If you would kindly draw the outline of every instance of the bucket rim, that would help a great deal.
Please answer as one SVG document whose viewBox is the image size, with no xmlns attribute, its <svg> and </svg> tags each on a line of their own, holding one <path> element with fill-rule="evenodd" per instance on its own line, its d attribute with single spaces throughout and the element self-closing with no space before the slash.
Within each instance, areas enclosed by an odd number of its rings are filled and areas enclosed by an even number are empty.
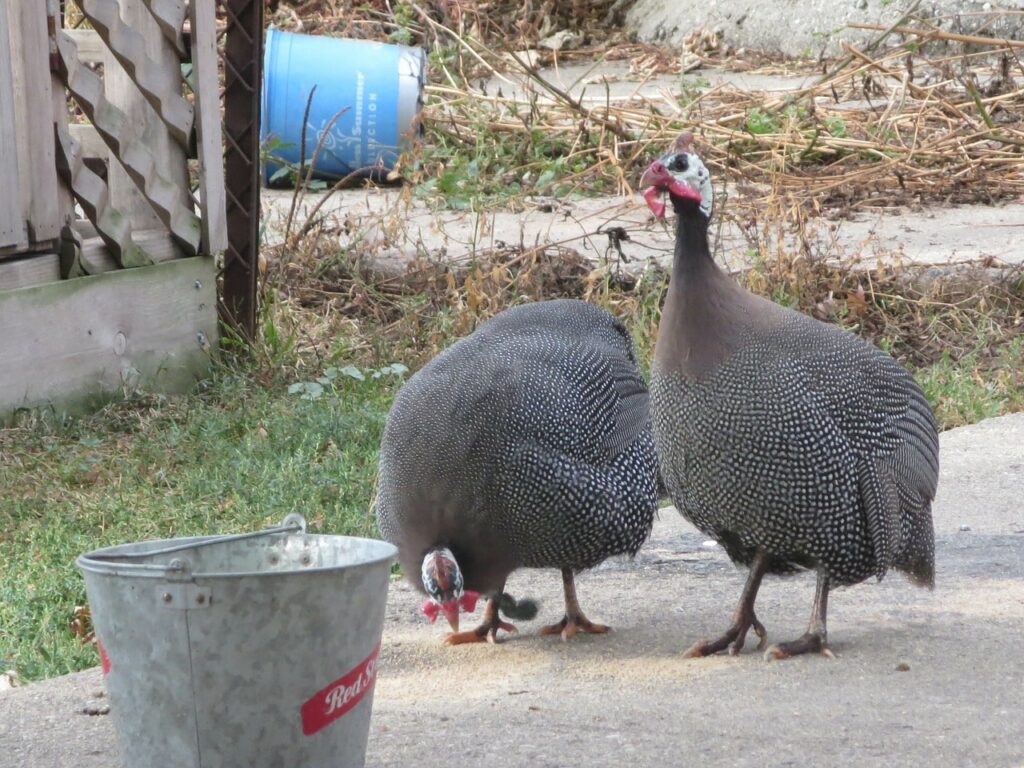
<svg viewBox="0 0 1024 768">
<path fill-rule="evenodd" d="M 190 548 L 195 545 L 205 544 L 214 545 L 221 540 L 223 544 L 233 543 L 233 539 L 216 535 L 156 539 L 139 542 L 126 542 L 97 549 L 81 554 L 75 560 L 76 567 L 85 573 L 114 576 L 161 579 L 173 578 L 193 580 L 202 579 L 221 579 L 251 577 L 285 577 L 297 575 L 334 572 L 350 568 L 376 565 L 397 560 L 398 550 L 396 546 L 382 539 L 334 534 L 283 533 L 274 536 L 302 535 L 306 539 L 345 539 L 370 545 L 377 551 L 352 563 L 322 566 L 311 566 L 285 570 L 257 571 L 252 570 L 192 572 L 166 564 L 158 564 L 146 562 L 127 562 L 99 557 L 114 558 L 131 554 L 138 556 L 146 553 L 131 553 L 128 549 L 144 544 L 155 548 L 161 545 L 186 545 Z"/>
</svg>

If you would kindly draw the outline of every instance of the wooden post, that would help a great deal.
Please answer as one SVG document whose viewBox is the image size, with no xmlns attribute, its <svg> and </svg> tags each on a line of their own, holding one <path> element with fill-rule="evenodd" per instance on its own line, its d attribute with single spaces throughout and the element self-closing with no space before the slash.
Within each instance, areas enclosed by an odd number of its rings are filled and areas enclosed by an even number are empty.
<svg viewBox="0 0 1024 768">
<path fill-rule="evenodd" d="M 34 2 L 7 3 L 7 13 L 11 31 L 11 61 L 14 85 L 15 114 L 21 118 L 16 121 L 16 138 L 18 149 L 20 174 L 21 209 L 27 222 L 29 239 L 32 243 L 44 243 L 58 239 L 62 225 L 59 208 L 55 167 L 55 138 L 53 128 L 53 110 L 46 3 Z"/>
<path fill-rule="evenodd" d="M 12 53 L 12 38 L 21 32 L 9 23 L 7 5 L 7 0 L 0 0 L 0 138 L 0 179 L 4 179 L 0 191 L 0 249 L 10 247 L 27 247 L 28 241 L 19 193 L 20 189 L 17 142 L 11 138 L 16 136 L 16 126 Z"/>
<path fill-rule="evenodd" d="M 218 71 L 219 55 L 217 49 L 215 0 L 191 0 L 192 62 L 194 70 L 196 117 L 198 144 L 200 205 L 202 209 L 202 253 L 213 254 L 227 249 L 227 233 L 225 199 L 225 183 Z"/>
<path fill-rule="evenodd" d="M 69 127 L 67 93 L 57 72 L 50 70 L 52 120 L 57 130 L 50 130 L 53 135 L 62 130 L 66 131 Z M 70 227 L 75 217 L 74 201 L 71 190 L 58 180 L 56 195 L 58 222 L 62 239 L 66 227 Z M 52 37 L 49 41 L 49 51 L 55 55 L 56 47 L 56 35 L 61 26 L 60 0 L 47 0 L 48 24 L 48 31 Z M 57 175 L 56 162 L 52 170 Z"/>
</svg>

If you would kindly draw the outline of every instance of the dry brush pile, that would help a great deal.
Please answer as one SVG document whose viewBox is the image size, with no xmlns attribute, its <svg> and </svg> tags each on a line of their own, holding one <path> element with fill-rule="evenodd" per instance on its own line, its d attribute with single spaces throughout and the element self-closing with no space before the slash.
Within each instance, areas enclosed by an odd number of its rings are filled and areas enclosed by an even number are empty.
<svg viewBox="0 0 1024 768">
<path fill-rule="evenodd" d="M 400 161 L 408 189 L 421 189 L 449 176 L 462 157 L 483 164 L 470 206 L 519 206 L 528 195 L 629 194 L 640 170 L 684 128 L 696 130 L 700 152 L 732 192 L 719 213 L 740 222 L 756 266 L 744 276 L 751 288 L 828 321 L 843 323 L 917 367 L 969 358 L 978 377 L 998 367 L 1007 389 L 1024 390 L 1023 366 L 1005 366 L 1006 350 L 1020 350 L 1024 328 L 1024 274 L 992 261 L 943 269 L 857 262 L 856 254 L 839 253 L 828 234 L 827 221 L 865 209 L 894 209 L 926 203 L 992 202 L 1024 194 L 1024 43 L 978 38 L 964 42 L 924 20 L 901 20 L 905 34 L 883 29 L 874 42 L 831 63 L 781 62 L 727 50 L 711 33 L 695 33 L 680 52 L 594 35 L 585 51 L 523 50 L 554 25 L 533 29 L 508 8 L 500 29 L 451 12 L 452 4 L 386 6 L 372 1 L 361 13 L 339 11 L 315 31 L 346 32 L 366 20 L 381 24 L 375 35 L 392 36 L 397 23 L 432 50 L 423 144 Z M 614 264 L 592 264 L 564 244 L 506 248 L 476 254 L 471 264 L 418 258 L 404 275 L 379 274 L 356 252 L 342 252 L 314 226 L 271 269 L 272 280 L 286 302 L 317 311 L 323 333 L 307 332 L 309 348 L 343 331 L 353 353 L 377 356 L 404 344 L 412 362 L 423 360 L 494 312 L 528 299 L 573 296 L 598 301 L 633 319 L 640 346 L 651 345 L 667 276 L 656 268 L 627 273 Z M 572 61 L 625 60 L 638 81 L 666 73 L 679 76 L 681 94 L 620 100 L 581 97 L 550 83 L 541 67 Z M 792 92 L 769 94 L 705 82 L 701 66 L 776 74 L 801 74 L 807 84 Z M 514 185 L 519 196 L 488 197 L 488 183 L 496 190 Z M 591 29 L 611 4 L 603 3 L 589 16 Z M 320 0 L 306 5 L 341 10 L 345 4 Z M 502 3 L 461 5 L 481 13 Z M 587 92 L 604 92 L 599 80 Z"/>
</svg>

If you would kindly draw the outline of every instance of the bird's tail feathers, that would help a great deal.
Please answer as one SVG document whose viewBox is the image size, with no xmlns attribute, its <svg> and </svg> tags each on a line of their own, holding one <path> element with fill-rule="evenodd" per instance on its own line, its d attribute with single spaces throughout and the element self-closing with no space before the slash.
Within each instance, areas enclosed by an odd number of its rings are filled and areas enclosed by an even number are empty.
<svg viewBox="0 0 1024 768">
<path fill-rule="evenodd" d="M 894 565 L 916 585 L 932 589 L 934 585 L 935 570 L 934 565 L 934 529 L 929 502 L 918 508 L 904 511 L 903 549 Z"/>
<path fill-rule="evenodd" d="M 511 620 L 531 620 L 537 616 L 539 605 L 535 600 L 528 598 L 517 600 L 508 593 L 502 592 L 499 599 L 499 610 L 505 617 Z"/>
</svg>

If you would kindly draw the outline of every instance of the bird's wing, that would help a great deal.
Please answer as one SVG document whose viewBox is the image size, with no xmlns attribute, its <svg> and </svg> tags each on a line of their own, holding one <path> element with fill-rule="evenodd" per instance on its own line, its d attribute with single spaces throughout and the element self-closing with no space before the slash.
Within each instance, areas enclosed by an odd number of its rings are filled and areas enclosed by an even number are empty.
<svg viewBox="0 0 1024 768">
<path fill-rule="evenodd" d="M 903 503 L 916 499 L 918 504 L 930 501 L 934 496 L 938 478 L 938 437 L 932 409 L 921 389 L 908 371 L 888 354 L 844 330 L 798 314 L 803 326 L 802 333 L 794 334 L 794 348 L 790 350 L 799 360 L 811 385 L 858 455 L 886 462 Z"/>
<path fill-rule="evenodd" d="M 900 500 L 897 492 L 895 479 L 888 464 L 875 458 L 862 456 L 858 459 L 857 472 L 861 498 L 864 504 L 867 527 L 875 557 L 875 575 L 880 579 L 884 576 L 888 568 L 895 560 L 900 539 L 900 519 L 901 515 Z"/>
<path fill-rule="evenodd" d="M 603 443 L 612 459 L 629 447 L 646 431 L 650 429 L 650 400 L 648 388 L 639 371 L 632 340 L 628 330 L 618 318 L 612 320 L 612 338 L 608 340 L 609 347 L 610 373 L 618 399 L 614 420 L 614 426 Z"/>
<path fill-rule="evenodd" d="M 802 333 L 795 334 L 794 346 L 787 351 L 796 356 L 816 397 L 849 442 L 857 461 L 856 471 L 868 529 L 876 556 L 876 575 L 880 578 L 899 555 L 903 515 L 926 513 L 935 494 L 938 478 L 938 438 L 932 410 L 922 391 L 908 371 L 889 355 L 843 330 L 804 317 Z"/>
<path fill-rule="evenodd" d="M 605 438 L 604 445 L 612 459 L 632 445 L 641 434 L 650 427 L 650 401 L 648 389 L 634 363 L 626 358 L 616 358 L 611 364 L 610 371 L 618 401 L 614 415 L 614 425 Z"/>
</svg>

